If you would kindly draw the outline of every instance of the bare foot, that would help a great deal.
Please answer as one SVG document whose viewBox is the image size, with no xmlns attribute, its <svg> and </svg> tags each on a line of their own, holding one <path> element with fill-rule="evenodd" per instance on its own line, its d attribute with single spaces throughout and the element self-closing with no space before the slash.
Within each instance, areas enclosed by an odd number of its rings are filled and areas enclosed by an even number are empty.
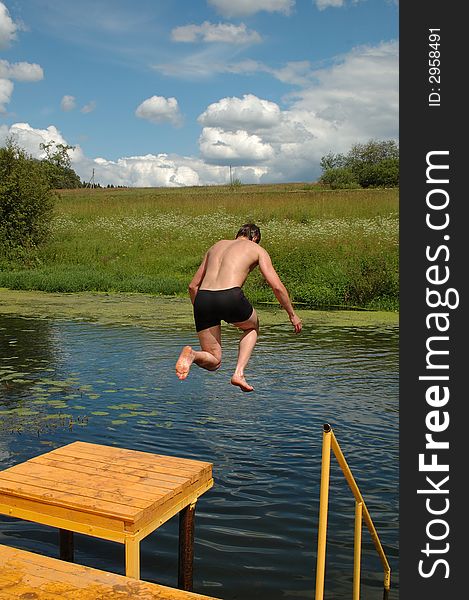
<svg viewBox="0 0 469 600">
<path fill-rule="evenodd" d="M 241 375 L 234 374 L 231 379 L 231 384 L 240 387 L 243 391 L 247 392 L 251 392 L 255 389 L 249 384 L 247 382 L 244 376 L 239 376 Z"/>
<path fill-rule="evenodd" d="M 184 380 L 188 375 L 192 364 L 194 359 L 194 353 L 193 349 L 189 346 L 185 346 L 182 350 L 179 357 L 175 367 L 177 376 L 180 380 Z"/>
</svg>

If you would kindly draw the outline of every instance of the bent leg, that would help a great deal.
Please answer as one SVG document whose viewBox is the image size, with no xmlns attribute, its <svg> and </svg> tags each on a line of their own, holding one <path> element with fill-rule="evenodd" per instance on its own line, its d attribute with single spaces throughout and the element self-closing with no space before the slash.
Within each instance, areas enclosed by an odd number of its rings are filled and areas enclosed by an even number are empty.
<svg viewBox="0 0 469 600">
<path fill-rule="evenodd" d="M 259 320 L 256 312 L 254 309 L 249 319 L 241 323 L 233 323 L 236 327 L 240 328 L 243 332 L 239 345 L 238 359 L 235 371 L 231 379 L 231 383 L 239 387 L 244 391 L 248 392 L 254 389 L 246 380 L 244 375 L 244 371 L 247 365 L 258 338 L 259 326 Z"/>
<path fill-rule="evenodd" d="M 201 350 L 195 350 L 190 346 L 185 346 L 182 351 L 176 364 L 176 374 L 180 380 L 187 378 L 192 362 L 203 368 L 210 371 L 216 370 L 220 367 L 222 354 L 221 343 L 221 325 L 215 325 L 198 333 Z"/>
</svg>

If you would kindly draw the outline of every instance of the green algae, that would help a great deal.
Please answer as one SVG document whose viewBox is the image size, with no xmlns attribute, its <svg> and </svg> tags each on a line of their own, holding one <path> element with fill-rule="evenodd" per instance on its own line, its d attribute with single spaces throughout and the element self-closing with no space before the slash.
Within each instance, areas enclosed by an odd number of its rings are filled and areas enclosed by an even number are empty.
<svg viewBox="0 0 469 600">
<path fill-rule="evenodd" d="M 148 328 L 179 330 L 193 329 L 192 306 L 189 299 L 142 294 L 104 293 L 50 293 L 35 291 L 23 291 L 0 288 L 0 314 L 15 315 L 26 317 L 83 320 L 119 326 L 135 325 Z M 398 312 L 335 310 L 311 310 L 296 306 L 297 312 L 305 326 L 357 326 L 398 325 Z M 255 306 L 262 325 L 272 325 L 289 324 L 286 313 L 278 305 L 260 304 Z"/>
</svg>

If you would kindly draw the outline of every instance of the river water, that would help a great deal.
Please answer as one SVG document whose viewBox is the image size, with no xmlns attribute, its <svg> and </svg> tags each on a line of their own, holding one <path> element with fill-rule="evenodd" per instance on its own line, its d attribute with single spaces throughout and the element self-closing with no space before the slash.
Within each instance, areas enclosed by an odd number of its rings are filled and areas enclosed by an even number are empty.
<svg viewBox="0 0 469 600">
<path fill-rule="evenodd" d="M 238 333 L 227 326 L 223 329 L 224 359 L 221 369 L 213 374 L 194 367 L 187 380 L 180 382 L 174 374 L 174 365 L 182 345 L 196 343 L 192 329 L 153 329 L 130 326 L 106 326 L 88 322 L 0 316 L 0 468 L 6 468 L 57 447 L 78 440 L 213 462 L 214 486 L 198 500 L 196 513 L 194 591 L 229 600 L 314 599 L 323 423 L 330 423 L 363 495 L 391 567 L 391 600 L 398 599 L 398 326 L 335 327 L 325 326 L 306 327 L 299 336 L 292 333 L 290 325 L 274 325 L 263 329 L 246 374 L 256 391 L 247 395 L 229 383 L 236 356 Z M 325 598 L 349 600 L 352 594 L 354 499 L 334 458 L 331 464 Z M 177 516 L 149 536 L 141 544 L 141 578 L 177 587 Z M 57 530 L 0 515 L 0 543 L 57 557 Z M 124 575 L 124 553 L 122 545 L 76 534 L 75 561 Z M 383 571 L 365 525 L 363 531 L 361 600 L 382 599 Z"/>
</svg>

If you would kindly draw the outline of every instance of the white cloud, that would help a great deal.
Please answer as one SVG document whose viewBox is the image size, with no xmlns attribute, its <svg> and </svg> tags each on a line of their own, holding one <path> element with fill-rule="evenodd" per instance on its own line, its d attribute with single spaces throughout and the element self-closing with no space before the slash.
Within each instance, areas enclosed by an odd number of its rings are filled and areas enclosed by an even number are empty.
<svg viewBox="0 0 469 600">
<path fill-rule="evenodd" d="M 199 140 L 199 145 L 203 158 L 216 164 L 252 165 L 258 163 L 264 163 L 273 157 L 274 152 L 272 147 L 268 143 L 264 143 L 258 135 L 251 135 L 247 132 L 243 130 L 231 131 L 225 131 L 217 127 L 204 127 Z"/>
<path fill-rule="evenodd" d="M 85 105 L 80 109 L 82 113 L 87 114 L 94 111 L 96 107 L 96 101 L 92 100 L 94 101 L 91 101 Z"/>
<path fill-rule="evenodd" d="M 229 170 L 226 166 L 211 165 L 198 158 L 164 154 L 124 157 L 114 161 L 97 158 L 93 160 L 85 159 L 72 165 L 84 181 L 89 181 L 94 168 L 95 180 L 102 185 L 119 185 L 137 187 L 178 187 L 204 185 L 217 185 L 229 183 Z M 245 183 L 258 183 L 267 170 L 265 168 L 254 166 L 243 167 L 236 167 L 236 175 Z"/>
<path fill-rule="evenodd" d="M 40 144 L 53 142 L 60 144 L 69 145 L 57 128 L 52 125 L 44 129 L 36 129 L 32 127 L 27 123 L 16 123 L 7 128 L 0 130 L 0 143 L 3 143 L 7 137 L 11 136 L 20 147 L 33 157 L 41 159 L 45 157 L 44 151 L 40 149 Z M 69 151 L 69 155 L 72 160 L 81 160 L 83 155 L 79 145 L 73 150 Z"/>
<path fill-rule="evenodd" d="M 6 106 L 10 101 L 14 86 L 12 82 L 8 79 L 0 78 L 0 114 L 5 112 Z"/>
<path fill-rule="evenodd" d="M 252 94 L 223 98 L 209 105 L 198 119 L 203 128 L 199 138 L 200 158 L 164 154 L 126 157 L 113 161 L 104 158 L 94 159 L 84 156 L 79 146 L 73 151 L 72 165 L 83 180 L 88 181 L 95 168 L 95 180 L 103 184 L 142 186 L 210 185 L 229 183 L 229 165 L 236 166 L 236 176 L 244 183 L 299 181 L 314 181 L 321 173 L 318 161 L 328 152 L 347 153 L 352 145 L 374 139 L 398 139 L 398 42 L 387 42 L 374 46 L 361 46 L 338 58 L 327 68 L 312 70 L 308 63 L 297 63 L 270 72 L 274 76 L 286 76 L 287 71 L 302 80 L 302 86 L 278 103 Z M 40 142 L 68 143 L 54 126 L 39 131 L 24 123 L 7 128 L 0 126 L 0 137 L 15 132 L 21 146 L 31 153 L 38 150 Z M 164 97 L 162 102 L 147 105 L 147 117 L 168 118 L 169 103 Z M 11 94 L 12 84 L 6 79 L 8 87 L 3 87 L 0 79 L 0 99 L 3 88 L 4 105 Z M 250 69 L 263 68 L 262 64 L 251 62 Z"/>
<path fill-rule="evenodd" d="M 14 87 L 14 85 L 11 80 L 22 81 L 38 81 L 43 79 L 43 70 L 38 64 L 23 62 L 11 63 L 4 59 L 0 59 L 0 113 L 6 112 L 6 105 L 10 102 Z M 18 24 L 14 23 L 5 4 L 0 1 L 0 50 L 7 48 L 16 38 L 16 33 L 21 28 Z"/>
<path fill-rule="evenodd" d="M 289 107 L 283 109 L 275 103 L 249 94 L 239 98 L 224 98 L 210 105 L 199 117 L 199 121 L 205 128 L 199 140 L 202 156 L 208 161 L 228 165 L 234 158 L 241 164 L 250 164 L 254 159 L 268 170 L 263 179 L 269 181 L 314 180 L 320 175 L 319 163 L 322 156 L 330 152 L 347 152 L 354 143 L 377 139 L 398 139 L 398 42 L 386 42 L 373 47 L 362 46 L 339 58 L 327 68 L 313 70 L 308 63 L 292 63 L 281 69 L 270 69 L 270 73 L 277 78 L 288 78 L 302 84 L 301 89 L 284 97 Z M 250 62 L 249 69 L 268 70 L 263 64 Z M 269 152 L 255 151 L 268 148 Z"/>
<path fill-rule="evenodd" d="M 158 123 L 169 122 L 176 126 L 182 125 L 182 117 L 179 111 L 179 107 L 176 98 L 167 98 L 155 95 L 143 101 L 137 108 L 135 112 L 136 116 L 154 123 Z"/>
<path fill-rule="evenodd" d="M 229 44 L 249 44 L 261 42 L 261 36 L 256 31 L 248 30 L 245 24 L 236 25 L 228 23 L 223 23 L 213 24 L 206 21 L 200 25 L 188 25 L 178 27 L 172 30 L 171 35 L 173 41 L 180 42 L 196 42 L 201 41 L 211 43 L 215 42 Z"/>
<path fill-rule="evenodd" d="M 199 140 L 200 153 L 207 162 L 223 165 L 256 165 L 263 168 L 265 172 L 260 176 L 266 181 L 302 180 L 307 172 L 306 180 L 312 180 L 314 164 L 312 158 L 317 140 L 314 132 L 304 127 L 301 116 L 290 110 L 281 110 L 278 105 L 270 101 L 260 99 L 253 95 L 246 95 L 241 98 L 226 98 L 209 106 L 199 119 L 202 124 L 212 126 L 204 128 Z"/>
<path fill-rule="evenodd" d="M 92 159 L 85 156 L 80 147 L 76 146 L 70 153 L 73 168 L 83 181 L 89 181 L 94 171 L 94 180 L 104 186 L 109 184 L 138 187 L 153 187 L 164 186 L 171 187 L 225 184 L 229 183 L 229 167 L 209 164 L 199 158 L 165 154 L 123 157 L 114 161 L 103 158 Z M 42 130 L 32 128 L 28 123 L 17 123 L 11 126 L 0 125 L 0 145 L 11 135 L 26 152 L 37 158 L 44 158 L 44 153 L 40 148 L 40 144 L 53 141 L 57 143 L 68 144 L 61 133 L 53 126 Z M 266 166 L 240 166 L 236 168 L 236 175 L 245 183 L 258 183 L 267 170 Z"/>
<path fill-rule="evenodd" d="M 353 143 L 375 137 L 383 139 L 397 137 L 398 109 L 398 42 L 387 42 L 376 46 L 367 46 L 357 47 L 330 68 L 314 71 L 316 83 L 290 96 L 292 103 L 291 109 L 304 115 L 304 122 L 306 127 L 322 131 L 325 136 L 332 135 L 335 146 L 349 146 Z"/>
<path fill-rule="evenodd" d="M 99 158 L 92 160 L 86 159 L 73 163 L 74 168 L 84 181 L 89 181 L 94 168 L 95 180 L 102 185 L 119 185 L 137 187 L 178 187 L 204 185 L 217 185 L 229 183 L 229 170 L 226 166 L 211 165 L 198 158 L 163 154 L 125 157 L 112 161 Z M 258 183 L 267 169 L 253 166 L 236 168 L 236 175 L 245 183 Z"/>
<path fill-rule="evenodd" d="M 10 63 L 6 60 L 0 59 L 0 77 L 20 81 L 38 81 L 43 79 L 43 69 L 37 64 L 24 62 Z"/>
<path fill-rule="evenodd" d="M 61 101 L 61 109 L 66 112 L 73 111 L 76 107 L 76 100 L 74 96 L 70 95 L 64 95 Z"/>
<path fill-rule="evenodd" d="M 208 106 L 206 110 L 199 116 L 198 120 L 202 125 L 212 127 L 221 127 L 225 129 L 256 129 L 269 128 L 278 124 L 280 119 L 280 109 L 278 105 L 272 102 L 261 99 L 251 94 L 246 94 L 241 99 L 236 97 L 224 98 L 219 101 Z"/>
<path fill-rule="evenodd" d="M 233 62 L 227 57 L 223 60 L 223 55 L 218 49 L 215 53 L 211 49 L 196 52 L 171 63 L 154 64 L 153 69 L 166 76 L 189 80 L 194 80 L 212 78 L 221 73 L 228 73 L 244 75 L 255 75 L 259 73 L 266 73 L 285 83 L 292 85 L 304 86 L 310 84 L 313 80 L 311 63 L 307 61 L 292 61 L 279 68 L 275 68 L 261 62 L 251 59 Z"/>
<path fill-rule="evenodd" d="M 340 7 L 344 6 L 345 2 L 345 0 L 315 0 L 315 2 L 314 2 L 319 10 L 323 10 L 330 7 Z"/>
<path fill-rule="evenodd" d="M 208 0 L 209 4 L 213 6 L 219 13 L 228 18 L 252 15 L 260 11 L 273 12 L 280 12 L 288 15 L 295 4 L 295 0 Z"/>
<path fill-rule="evenodd" d="M 4 49 L 8 47 L 16 38 L 16 34 L 18 27 L 11 18 L 8 10 L 4 3 L 0 2 L 0 49 Z"/>
<path fill-rule="evenodd" d="M 87 163 L 90 172 L 95 171 L 95 180 L 104 185 L 111 184 L 138 187 L 173 187 L 193 185 L 199 185 L 200 181 L 197 172 L 189 166 L 182 164 L 178 164 L 177 160 L 172 159 L 166 154 L 150 155 L 124 157 L 114 161 L 98 158 Z"/>
</svg>

